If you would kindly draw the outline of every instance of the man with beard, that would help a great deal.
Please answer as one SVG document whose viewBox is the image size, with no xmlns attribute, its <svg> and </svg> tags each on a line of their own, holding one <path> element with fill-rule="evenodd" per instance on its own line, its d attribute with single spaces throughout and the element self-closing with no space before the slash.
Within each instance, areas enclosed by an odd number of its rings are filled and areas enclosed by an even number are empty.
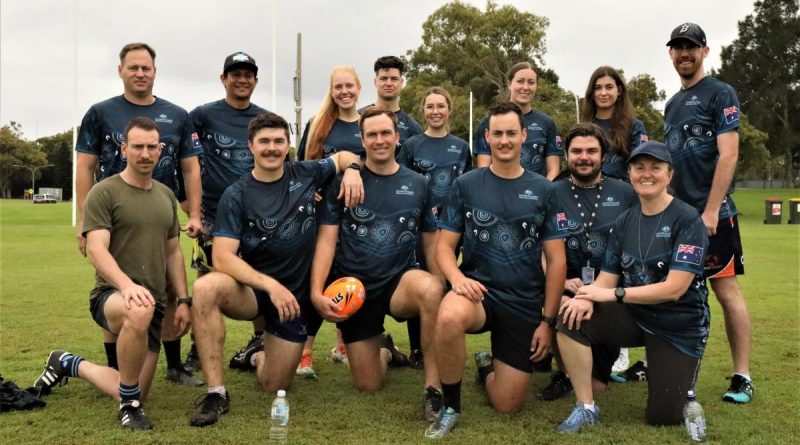
<svg viewBox="0 0 800 445">
<path fill-rule="evenodd" d="M 608 237 L 618 216 L 636 203 L 636 196 L 631 186 L 623 181 L 601 174 L 602 162 L 609 150 L 609 143 L 602 128 L 592 123 L 581 123 L 570 129 L 565 139 L 565 154 L 569 176 L 555 182 L 556 196 L 567 216 L 569 235 L 566 240 L 567 273 L 562 301 L 566 302 L 574 296 L 580 286 L 592 283 L 599 272 L 607 249 Z M 602 391 L 608 382 L 610 370 L 619 353 L 619 348 L 593 344 L 593 375 L 595 391 Z M 554 343 L 554 351 L 561 370 L 552 374 L 550 384 L 537 395 L 542 400 L 555 400 L 570 392 L 573 388 Z"/>
<path fill-rule="evenodd" d="M 749 373 L 750 339 L 750 318 L 736 276 L 744 274 L 743 257 L 736 207 L 732 198 L 733 180 L 739 149 L 739 101 L 732 86 L 704 74 L 703 61 L 709 54 L 705 32 L 695 23 L 684 23 L 674 29 L 667 44 L 672 62 L 680 77 L 682 88 L 668 102 L 665 109 L 665 138 L 674 161 L 675 173 L 671 184 L 675 196 L 696 208 L 701 215 L 709 236 L 709 246 L 705 258 L 705 274 L 723 310 L 726 331 L 733 359 L 733 372 L 730 385 L 722 400 L 733 403 L 747 403 L 752 400 L 754 389 Z"/>
</svg>

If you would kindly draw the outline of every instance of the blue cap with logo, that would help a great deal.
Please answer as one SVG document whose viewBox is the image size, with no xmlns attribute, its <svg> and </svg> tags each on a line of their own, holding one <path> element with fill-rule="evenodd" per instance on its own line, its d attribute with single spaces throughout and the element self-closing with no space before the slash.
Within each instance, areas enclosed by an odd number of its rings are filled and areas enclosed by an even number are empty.
<svg viewBox="0 0 800 445">
<path fill-rule="evenodd" d="M 706 47 L 706 37 L 705 33 L 699 25 L 687 22 L 680 25 L 672 31 L 670 39 L 665 46 L 672 47 L 677 41 L 686 40 L 700 47 Z"/>
<path fill-rule="evenodd" d="M 258 68 L 255 61 L 252 57 L 247 54 L 243 52 L 237 52 L 230 55 L 225 59 L 223 71 L 223 75 L 227 74 L 227 72 L 235 68 L 246 68 L 251 70 L 255 74 L 257 74 Z"/>
<path fill-rule="evenodd" d="M 631 154 L 627 161 L 628 165 L 636 158 L 640 156 L 647 155 L 667 163 L 671 165 L 672 163 L 671 155 L 666 145 L 657 141 L 648 141 L 636 147 Z"/>
</svg>

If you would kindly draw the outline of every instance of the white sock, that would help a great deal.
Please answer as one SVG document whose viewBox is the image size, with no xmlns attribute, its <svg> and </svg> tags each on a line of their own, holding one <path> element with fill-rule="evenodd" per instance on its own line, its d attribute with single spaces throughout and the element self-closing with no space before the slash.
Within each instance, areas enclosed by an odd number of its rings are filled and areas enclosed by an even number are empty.
<svg viewBox="0 0 800 445">
<path fill-rule="evenodd" d="M 590 411 L 594 413 L 596 412 L 595 405 L 594 401 L 593 400 L 591 404 L 583 404 L 584 409 L 590 410 Z"/>
<path fill-rule="evenodd" d="M 251 355 L 250 360 L 250 365 L 254 367 L 256 367 L 256 364 L 255 359 L 258 354 L 264 354 L 264 352 L 262 350 Z"/>
<path fill-rule="evenodd" d="M 213 386 L 208 388 L 207 393 L 215 393 L 223 396 L 223 398 L 226 394 L 226 390 L 224 385 L 221 385 L 217 386 Z"/>
<path fill-rule="evenodd" d="M 643 365 L 646 369 L 647 365 L 647 359 L 646 357 L 642 359 Z"/>
<path fill-rule="evenodd" d="M 734 375 L 738 375 L 744 378 L 749 381 L 751 381 L 751 379 L 749 373 L 745 374 L 746 373 L 735 372 Z"/>
</svg>

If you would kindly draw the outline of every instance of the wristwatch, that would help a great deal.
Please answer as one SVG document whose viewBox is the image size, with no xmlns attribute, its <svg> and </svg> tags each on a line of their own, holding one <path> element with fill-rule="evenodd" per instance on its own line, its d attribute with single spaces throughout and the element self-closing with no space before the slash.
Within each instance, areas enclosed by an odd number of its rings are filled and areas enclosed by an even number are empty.
<svg viewBox="0 0 800 445">
<path fill-rule="evenodd" d="M 347 163 L 346 169 L 353 169 L 357 171 L 360 171 L 362 168 L 361 164 L 356 162 L 352 162 L 348 164 Z"/>
<path fill-rule="evenodd" d="M 550 317 L 542 315 L 542 321 L 545 321 L 551 328 L 555 328 L 555 327 L 557 323 L 557 317 Z"/>
<path fill-rule="evenodd" d="M 191 297 L 186 296 L 188 297 L 179 298 L 177 299 L 177 303 L 178 305 L 185 304 L 189 307 L 192 307 L 192 301 Z"/>
<path fill-rule="evenodd" d="M 614 295 L 616 298 L 617 303 L 623 304 L 623 298 L 625 297 L 626 293 L 625 289 L 621 287 L 617 287 L 614 291 Z"/>
</svg>

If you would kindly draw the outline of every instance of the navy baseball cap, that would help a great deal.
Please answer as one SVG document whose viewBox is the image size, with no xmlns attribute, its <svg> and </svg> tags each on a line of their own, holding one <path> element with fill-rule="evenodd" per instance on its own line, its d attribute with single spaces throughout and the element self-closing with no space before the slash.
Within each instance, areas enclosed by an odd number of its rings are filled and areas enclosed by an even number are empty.
<svg viewBox="0 0 800 445">
<path fill-rule="evenodd" d="M 628 165 L 637 157 L 647 155 L 669 164 L 672 164 L 671 154 L 665 144 L 657 141 L 648 141 L 636 147 L 631 154 L 627 161 Z"/>
<path fill-rule="evenodd" d="M 252 57 L 247 54 L 243 52 L 237 52 L 230 55 L 225 59 L 223 71 L 223 75 L 228 74 L 226 73 L 235 68 L 247 68 L 251 70 L 257 75 L 258 68 L 255 61 Z"/>
<path fill-rule="evenodd" d="M 700 47 L 706 47 L 706 35 L 699 25 L 687 22 L 680 25 L 673 30 L 671 34 L 670 39 L 665 46 L 671 47 L 678 41 L 683 40 L 687 40 Z"/>
</svg>

